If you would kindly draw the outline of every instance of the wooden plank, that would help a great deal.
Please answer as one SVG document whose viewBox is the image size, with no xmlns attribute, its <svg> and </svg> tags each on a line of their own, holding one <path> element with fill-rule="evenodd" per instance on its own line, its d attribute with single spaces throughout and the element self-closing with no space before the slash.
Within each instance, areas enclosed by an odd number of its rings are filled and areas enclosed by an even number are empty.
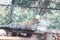
<svg viewBox="0 0 60 40">
<path fill-rule="evenodd" d="M 20 40 L 20 37 L 14 37 L 4 36 L 0 36 L 0 40 Z"/>
<path fill-rule="evenodd" d="M 17 37 L 5 36 L 0 36 L 0 40 L 37 40 L 36 36 L 34 35 L 31 37 Z"/>
</svg>

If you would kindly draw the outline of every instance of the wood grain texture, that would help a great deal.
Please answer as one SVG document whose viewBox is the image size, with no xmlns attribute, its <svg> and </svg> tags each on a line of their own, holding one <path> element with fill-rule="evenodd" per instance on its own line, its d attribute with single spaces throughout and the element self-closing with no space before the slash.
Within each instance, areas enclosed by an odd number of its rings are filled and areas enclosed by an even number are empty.
<svg viewBox="0 0 60 40">
<path fill-rule="evenodd" d="M 28 38 L 29 37 L 16 37 L 4 36 L 0 36 L 0 40 L 37 40 L 37 38 L 34 34 L 33 36 Z"/>
</svg>

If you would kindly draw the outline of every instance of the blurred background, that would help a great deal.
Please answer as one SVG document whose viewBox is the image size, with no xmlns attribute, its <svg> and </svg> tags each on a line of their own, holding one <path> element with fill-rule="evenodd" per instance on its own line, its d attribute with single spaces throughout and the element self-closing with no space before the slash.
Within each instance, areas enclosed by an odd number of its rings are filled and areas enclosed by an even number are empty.
<svg viewBox="0 0 60 40">
<path fill-rule="evenodd" d="M 0 0 L 0 25 L 4 25 L 15 22 L 22 22 L 32 19 L 37 15 L 40 15 L 42 17 L 40 18 L 46 17 L 47 19 L 47 23 L 49 21 L 50 23 L 50 27 L 48 28 L 53 29 L 60 29 L 60 0 Z"/>
</svg>

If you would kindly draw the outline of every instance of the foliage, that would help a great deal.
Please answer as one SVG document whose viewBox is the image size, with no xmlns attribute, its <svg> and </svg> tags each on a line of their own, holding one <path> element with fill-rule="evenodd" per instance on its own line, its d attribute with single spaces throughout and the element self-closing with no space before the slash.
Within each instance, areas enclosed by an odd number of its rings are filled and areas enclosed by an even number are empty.
<svg viewBox="0 0 60 40">
<path fill-rule="evenodd" d="M 50 28 L 55 29 L 60 29 L 60 14 L 59 16 L 60 12 L 59 14 L 60 11 L 59 11 L 55 13 L 54 12 L 53 16 L 50 21 L 51 21 L 51 23 Z"/>
<path fill-rule="evenodd" d="M 19 8 L 17 7 L 14 8 L 14 14 L 13 12 L 14 16 L 14 19 L 13 17 L 14 22 L 19 22 L 28 20 L 34 18 L 34 16 L 38 13 L 35 12 L 31 9 L 26 8 L 24 9 L 20 7 Z M 17 13 L 18 13 L 18 14 L 17 15 Z"/>
<path fill-rule="evenodd" d="M 42 14 L 46 15 L 47 14 L 47 16 L 46 16 L 49 20 L 51 22 L 50 28 L 56 29 L 56 28 L 60 28 L 60 21 L 59 20 L 60 20 L 60 16 L 59 15 L 60 15 L 60 10 L 45 9 L 45 10 L 44 9 L 41 11 L 41 9 L 37 9 L 37 8 L 34 9 L 34 8 L 28 8 L 27 7 L 25 8 L 23 6 L 30 6 L 30 7 L 44 7 L 44 6 L 49 8 L 59 8 L 60 9 L 60 2 L 59 2 L 60 0 L 50 0 L 51 2 L 49 4 L 45 6 L 44 1 L 47 3 L 46 1 L 48 0 L 14 0 L 14 8 L 13 8 L 13 13 L 12 14 L 14 15 L 12 17 L 13 20 L 12 20 L 13 22 L 22 22 L 22 21 L 26 21 L 35 17 L 37 15 L 37 13 L 39 13 L 40 11 L 42 12 Z M 2 6 L 2 5 L 0 6 L 0 24 L 8 24 L 10 19 L 11 19 L 9 18 L 10 12 L 11 11 L 10 8 L 11 6 Z M 43 15 L 42 15 L 43 18 Z M 46 11 L 44 12 L 44 11 Z"/>
<path fill-rule="evenodd" d="M 29 5 L 36 3 L 34 2 L 38 0 L 13 0 L 15 1 L 14 4 L 20 6 L 31 6 Z"/>
<path fill-rule="evenodd" d="M 10 7 L 9 6 L 5 7 L 7 6 L 0 6 L 0 22 L 1 26 L 3 24 L 8 24 L 9 23 L 9 19 Z"/>
</svg>

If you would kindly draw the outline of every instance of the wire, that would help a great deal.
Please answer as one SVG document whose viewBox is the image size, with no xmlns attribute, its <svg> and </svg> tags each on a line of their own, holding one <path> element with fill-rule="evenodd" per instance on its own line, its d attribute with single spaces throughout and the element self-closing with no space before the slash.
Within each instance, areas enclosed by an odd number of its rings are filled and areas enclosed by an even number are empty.
<svg viewBox="0 0 60 40">
<path fill-rule="evenodd" d="M 36 7 L 32 7 L 26 6 L 22 6 L 20 7 L 28 8 L 32 8 L 43 9 L 47 9 L 56 10 L 60 10 L 60 8 L 48 8 Z"/>
<path fill-rule="evenodd" d="M 10 5 L 0 4 L 0 6 L 12 6 Z"/>
</svg>

